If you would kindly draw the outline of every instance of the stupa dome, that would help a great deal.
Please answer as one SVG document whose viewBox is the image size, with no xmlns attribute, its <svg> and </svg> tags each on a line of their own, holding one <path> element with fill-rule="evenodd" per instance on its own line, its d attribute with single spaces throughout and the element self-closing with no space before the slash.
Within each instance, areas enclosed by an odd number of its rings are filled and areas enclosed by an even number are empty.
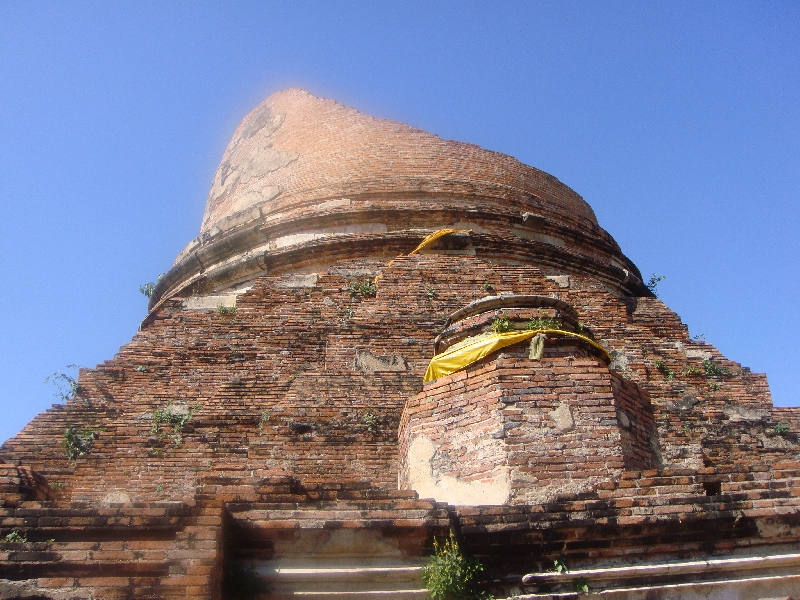
<svg viewBox="0 0 800 600">
<path fill-rule="evenodd" d="M 380 194 L 402 202 L 410 194 L 451 195 L 465 202 L 474 197 L 512 203 L 526 203 L 528 208 L 559 215 L 568 220 L 585 220 L 597 224 L 593 210 L 579 195 L 553 177 L 504 154 L 486 150 L 475 145 L 447 140 L 405 124 L 371 117 L 333 101 L 318 98 L 303 90 L 291 89 L 273 94 L 247 115 L 236 130 L 213 180 L 201 231 L 207 233 L 218 223 L 241 211 L 267 203 L 262 209 L 269 214 L 313 208 L 315 204 L 347 196 L 351 198 Z"/>
<path fill-rule="evenodd" d="M 321 99 L 301 89 L 290 89 L 273 94 L 247 115 L 237 128 L 213 179 L 199 236 L 184 249 L 151 298 L 151 308 L 161 300 L 179 293 L 205 293 L 244 283 L 261 274 L 314 269 L 344 257 L 388 257 L 412 249 L 427 233 L 443 228 L 469 229 L 477 235 L 505 237 L 504 248 L 491 251 L 500 260 L 527 261 L 531 250 L 529 242 L 548 245 L 549 250 L 593 257 L 616 271 L 609 276 L 613 285 L 625 279 L 640 286 L 637 268 L 623 256 L 614 240 L 600 227 L 590 206 L 575 192 L 554 177 L 509 156 L 466 143 L 447 140 L 408 125 L 369 116 L 331 100 Z"/>
</svg>

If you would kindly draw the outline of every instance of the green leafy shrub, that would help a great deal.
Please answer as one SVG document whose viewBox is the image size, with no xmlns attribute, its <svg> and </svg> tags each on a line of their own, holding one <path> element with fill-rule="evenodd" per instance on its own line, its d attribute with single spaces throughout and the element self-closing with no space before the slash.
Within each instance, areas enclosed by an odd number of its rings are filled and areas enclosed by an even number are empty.
<svg viewBox="0 0 800 600">
<path fill-rule="evenodd" d="M 165 273 L 161 273 L 158 277 L 156 282 L 149 282 L 139 286 L 139 291 L 148 298 L 151 297 L 157 284 L 163 277 Z"/>
<path fill-rule="evenodd" d="M 562 327 L 560 322 L 557 318 L 541 317 L 536 317 L 530 319 L 526 324 L 526 329 L 529 330 L 554 329 L 560 330 Z"/>
<path fill-rule="evenodd" d="M 489 600 L 495 597 L 476 589 L 477 578 L 485 569 L 479 561 L 464 557 L 459 548 L 452 531 L 449 538 L 441 545 L 434 539 L 434 552 L 427 563 L 423 568 L 423 580 L 433 600 Z"/>
<path fill-rule="evenodd" d="M 665 364 L 663 360 L 658 359 L 653 362 L 653 366 L 660 372 L 663 374 L 666 379 L 670 380 L 674 379 L 675 375 L 673 371 Z"/>
<path fill-rule="evenodd" d="M 666 278 L 666 276 L 660 275 L 653 273 L 649 280 L 645 285 L 653 295 L 657 297 L 657 290 L 658 284 Z"/>
<path fill-rule="evenodd" d="M 217 313 L 223 315 L 228 315 L 233 314 L 237 311 L 235 306 L 226 306 L 222 304 L 219 304 L 216 309 Z"/>
<path fill-rule="evenodd" d="M 81 391 L 81 387 L 73 377 L 67 374 L 60 372 L 55 372 L 44 380 L 44 384 L 51 384 L 55 387 L 54 396 L 65 402 L 79 394 Z M 67 365 L 67 369 L 77 369 L 77 365 Z"/>
<path fill-rule="evenodd" d="M 575 592 L 580 593 L 589 593 L 589 584 L 588 580 L 584 577 L 579 577 L 574 580 L 573 584 L 573 588 Z"/>
<path fill-rule="evenodd" d="M 367 278 L 359 282 L 351 282 L 349 286 L 351 294 L 355 295 L 357 294 L 366 297 L 375 297 L 377 292 L 375 281 L 371 279 Z"/>
<path fill-rule="evenodd" d="M 268 421 L 270 417 L 270 410 L 264 410 L 261 416 L 260 420 L 258 424 L 258 429 L 259 435 L 263 435 L 263 430 L 265 425 Z"/>
<path fill-rule="evenodd" d="M 65 430 L 62 442 L 62 445 L 68 458 L 72 460 L 82 455 L 88 454 L 92 451 L 93 442 L 99 435 L 99 430 L 89 428 L 82 431 L 78 431 L 70 424 Z"/>
<path fill-rule="evenodd" d="M 559 559 L 554 559 L 553 564 L 552 571 L 559 574 L 566 574 L 569 570 L 563 560 Z"/>
<path fill-rule="evenodd" d="M 156 434 L 163 438 L 164 434 L 161 431 L 161 426 L 165 424 L 172 427 L 173 433 L 170 438 L 175 446 L 180 446 L 182 443 L 182 433 L 186 424 L 200 408 L 199 405 L 184 411 L 173 410 L 171 402 L 163 409 L 157 409 L 153 411 L 151 430 L 151 434 Z"/>
<path fill-rule="evenodd" d="M 378 429 L 379 421 L 378 417 L 375 413 L 370 410 L 366 412 L 363 416 L 362 420 L 367 429 L 368 433 L 375 433 Z"/>
<path fill-rule="evenodd" d="M 788 434 L 790 430 L 790 425 L 783 423 L 777 423 L 772 427 L 768 430 L 768 434 L 775 436 L 779 436 L 783 437 Z"/>
<path fill-rule="evenodd" d="M 503 333 L 513 331 L 515 328 L 513 323 L 509 317 L 505 316 L 500 316 L 493 321 L 491 325 L 492 331 L 496 333 Z"/>
<path fill-rule="evenodd" d="M 7 543 L 27 543 L 27 538 L 25 533 L 21 533 L 18 529 L 15 529 L 0 539 L 0 542 Z"/>
<path fill-rule="evenodd" d="M 731 374 L 731 370 L 726 367 L 721 367 L 715 363 L 710 359 L 704 359 L 702 362 L 705 373 L 708 376 L 723 376 Z"/>
</svg>

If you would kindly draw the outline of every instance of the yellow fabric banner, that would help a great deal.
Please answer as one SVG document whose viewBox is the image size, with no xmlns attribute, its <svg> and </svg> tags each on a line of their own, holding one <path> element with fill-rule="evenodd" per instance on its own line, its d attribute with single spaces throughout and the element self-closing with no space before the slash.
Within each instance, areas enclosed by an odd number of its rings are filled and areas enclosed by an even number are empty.
<svg viewBox="0 0 800 600">
<path fill-rule="evenodd" d="M 410 254 L 415 254 L 443 236 L 453 233 L 471 233 L 473 230 L 449 229 L 440 229 L 425 237 L 422 241 Z"/>
<path fill-rule="evenodd" d="M 409 255 L 412 255 L 417 253 L 438 239 L 446 235 L 453 233 L 472 233 L 472 230 L 450 229 L 442 229 L 434 232 L 425 237 L 422 241 Z M 379 280 L 382 276 L 382 272 L 381 274 L 376 275 L 373 281 L 377 285 Z M 396 259 L 392 259 L 385 268 L 389 268 Z M 399 257 L 404 255 L 400 255 Z"/>
<path fill-rule="evenodd" d="M 479 336 L 467 344 L 457 344 L 444 352 L 437 355 L 430 362 L 423 381 L 429 382 L 462 369 L 475 362 L 504 347 L 530 339 L 539 333 L 560 335 L 578 338 L 601 351 L 607 361 L 611 362 L 611 357 L 604 348 L 592 340 L 579 334 L 561 330 L 543 329 L 490 334 L 486 336 Z"/>
</svg>

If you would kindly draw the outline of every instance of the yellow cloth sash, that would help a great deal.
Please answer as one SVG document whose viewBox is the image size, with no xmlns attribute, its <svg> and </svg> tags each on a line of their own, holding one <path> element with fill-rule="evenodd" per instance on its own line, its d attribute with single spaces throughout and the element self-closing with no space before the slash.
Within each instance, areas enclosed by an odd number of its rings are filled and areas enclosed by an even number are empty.
<svg viewBox="0 0 800 600">
<path fill-rule="evenodd" d="M 559 335 L 578 338 L 601 351 L 605 359 L 610 362 L 611 358 L 607 351 L 597 343 L 585 336 L 567 331 L 551 329 L 542 329 L 514 332 L 496 333 L 486 336 L 480 336 L 465 345 L 458 344 L 432 358 L 422 382 L 429 382 L 462 369 L 475 362 L 504 347 L 530 339 L 540 332 L 549 335 Z"/>
<path fill-rule="evenodd" d="M 453 233 L 471 233 L 473 230 L 449 229 L 440 229 L 425 237 L 422 241 L 410 254 L 415 254 L 443 236 Z"/>
</svg>

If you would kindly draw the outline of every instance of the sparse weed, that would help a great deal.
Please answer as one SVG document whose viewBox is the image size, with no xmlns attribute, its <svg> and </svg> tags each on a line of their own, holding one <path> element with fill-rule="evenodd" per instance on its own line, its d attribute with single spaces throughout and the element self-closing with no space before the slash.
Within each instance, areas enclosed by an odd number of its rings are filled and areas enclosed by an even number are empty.
<svg viewBox="0 0 800 600">
<path fill-rule="evenodd" d="M 360 282 L 356 281 L 349 283 L 349 288 L 352 295 L 360 295 L 366 297 L 375 297 L 377 292 L 376 285 L 373 279 L 366 278 Z"/>
<path fill-rule="evenodd" d="M 79 456 L 91 453 L 94 440 L 99 436 L 100 430 L 89 428 L 82 431 L 77 431 L 73 425 L 68 425 L 65 431 L 62 441 L 62 445 L 69 460 L 73 460 Z"/>
<path fill-rule="evenodd" d="M 503 333 L 512 331 L 515 329 L 514 324 L 507 316 L 502 315 L 492 321 L 491 327 L 492 331 L 496 333 Z"/>
<path fill-rule="evenodd" d="M 702 362 L 705 373 L 708 376 L 725 376 L 731 374 L 731 370 L 726 367 L 721 367 L 715 363 L 710 359 L 704 359 Z"/>
<path fill-rule="evenodd" d="M 477 578 L 484 571 L 484 567 L 479 561 L 467 558 L 463 556 L 452 532 L 449 537 L 441 546 L 438 541 L 434 539 L 434 552 L 423 569 L 423 580 L 433 600 L 489 600 L 495 597 L 476 589 Z"/>
<path fill-rule="evenodd" d="M 653 273 L 648 281 L 645 285 L 654 296 L 658 297 L 657 292 L 658 284 L 666 278 L 666 276 L 660 275 Z"/>
<path fill-rule="evenodd" d="M 672 380 L 675 376 L 674 372 L 666 365 L 663 360 L 658 359 L 653 362 L 653 366 L 668 380 Z"/>
<path fill-rule="evenodd" d="M 375 413 L 370 410 L 366 412 L 363 416 L 362 420 L 367 429 L 368 433 L 373 433 L 377 432 L 378 428 L 378 417 Z"/>
<path fill-rule="evenodd" d="M 168 403 L 164 409 L 157 409 L 153 411 L 151 430 L 151 434 L 157 434 L 162 440 L 165 435 L 161 430 L 161 426 L 165 424 L 172 427 L 173 433 L 169 437 L 175 446 L 180 446 L 182 443 L 182 433 L 186 424 L 202 406 L 198 405 L 185 411 L 178 411 L 173 409 L 172 403 Z"/>
<path fill-rule="evenodd" d="M 783 423 L 777 423 L 767 431 L 772 434 L 770 435 L 784 437 L 790 432 L 790 425 Z"/>
<path fill-rule="evenodd" d="M 139 291 L 149 299 L 152 295 L 158 282 L 163 278 L 164 274 L 165 273 L 161 273 L 157 278 L 156 282 L 149 282 L 139 286 Z"/>
<path fill-rule="evenodd" d="M 27 543 L 27 538 L 25 533 L 17 529 L 15 529 L 0 539 L 0 542 L 7 543 Z"/>
<path fill-rule="evenodd" d="M 574 580 L 573 584 L 573 588 L 575 592 L 580 593 L 589 593 L 589 584 L 588 580 L 584 577 L 579 577 Z"/>
<path fill-rule="evenodd" d="M 60 372 L 55 372 L 44 380 L 44 384 L 51 384 L 55 387 L 54 396 L 65 402 L 78 395 L 81 391 L 81 387 L 73 377 L 67 374 Z M 69 369 L 78 369 L 76 365 L 72 364 L 65 367 Z"/>
<path fill-rule="evenodd" d="M 553 567 L 550 569 L 554 572 L 560 574 L 565 574 L 569 572 L 569 570 L 565 564 L 562 559 L 555 559 L 553 562 Z"/>
<path fill-rule="evenodd" d="M 263 430 L 265 425 L 268 421 L 270 417 L 270 411 L 265 409 L 262 413 L 260 420 L 258 424 L 258 431 L 259 435 L 263 435 Z"/>
<path fill-rule="evenodd" d="M 526 330 L 555 329 L 559 330 L 562 329 L 561 323 L 558 319 L 546 317 L 536 317 L 530 319 L 526 324 Z"/>
</svg>

